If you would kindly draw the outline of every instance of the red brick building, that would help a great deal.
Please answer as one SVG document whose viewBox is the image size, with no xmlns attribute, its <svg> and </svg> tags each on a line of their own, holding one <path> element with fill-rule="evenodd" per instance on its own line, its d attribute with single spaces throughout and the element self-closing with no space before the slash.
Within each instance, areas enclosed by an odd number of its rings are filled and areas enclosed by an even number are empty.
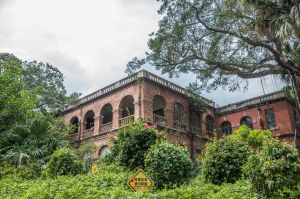
<svg viewBox="0 0 300 199">
<path fill-rule="evenodd" d="M 130 119 L 137 120 L 140 118 L 151 123 L 155 123 L 162 128 L 167 128 L 168 135 L 167 139 L 174 143 L 187 146 L 192 158 L 196 159 L 197 155 L 204 149 L 207 138 L 216 129 L 219 136 L 223 133 L 230 133 L 245 121 L 249 126 L 251 121 L 254 129 L 259 129 L 272 127 L 272 134 L 280 134 L 281 137 L 290 141 L 294 139 L 293 133 L 295 128 L 294 110 L 294 106 L 290 103 L 282 92 L 278 92 L 218 108 L 215 108 L 214 103 L 210 103 L 207 108 L 207 112 L 203 114 L 199 111 L 191 108 L 184 89 L 147 71 L 144 70 L 125 78 L 80 99 L 71 105 L 66 106 L 62 114 L 64 119 L 65 123 L 72 123 L 78 127 L 70 137 L 72 141 L 79 143 L 86 141 L 94 141 L 99 149 L 93 156 L 95 158 L 106 153 L 109 149 L 108 134 L 116 132 L 121 127 L 128 124 Z"/>
</svg>

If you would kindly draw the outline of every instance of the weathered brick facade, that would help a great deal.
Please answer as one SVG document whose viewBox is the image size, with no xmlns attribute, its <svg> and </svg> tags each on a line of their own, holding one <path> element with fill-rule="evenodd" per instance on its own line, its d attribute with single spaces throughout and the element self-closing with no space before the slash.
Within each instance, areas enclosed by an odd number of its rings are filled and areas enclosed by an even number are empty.
<svg viewBox="0 0 300 199">
<path fill-rule="evenodd" d="M 231 123 L 233 130 L 237 129 L 240 123 L 240 119 L 246 115 L 252 118 L 254 130 L 264 128 L 258 124 L 266 124 L 264 110 L 270 108 L 274 109 L 277 127 L 272 132 L 274 135 L 279 134 L 284 138 L 290 141 L 294 141 L 292 135 L 295 128 L 295 120 L 293 117 L 294 106 L 289 103 L 284 96 L 281 98 L 266 104 L 258 103 L 259 106 L 252 104 L 248 106 L 240 108 L 234 108 L 222 107 L 215 110 L 213 102 L 208 106 L 207 113 L 202 114 L 196 110 L 192 110 L 189 106 L 189 101 L 184 93 L 184 89 L 163 79 L 143 70 L 91 94 L 66 107 L 63 113 L 65 123 L 73 122 L 78 120 L 78 129 L 70 138 L 75 142 L 80 143 L 84 141 L 93 141 L 100 149 L 93 155 L 95 159 L 100 154 L 102 147 L 109 146 L 108 137 L 109 133 L 116 132 L 119 127 L 128 123 L 128 118 L 134 118 L 135 122 L 139 117 L 151 123 L 157 123 L 162 127 L 166 127 L 168 132 L 167 139 L 174 143 L 186 146 L 190 152 L 192 158 L 196 159 L 197 155 L 204 149 L 207 138 L 212 133 L 207 131 L 208 120 L 210 117 L 212 122 L 212 128 L 216 128 L 219 136 L 221 135 L 221 125 L 223 121 L 228 121 Z M 199 121 L 196 126 L 191 120 L 191 111 Z M 126 113 L 125 107 L 128 107 L 130 114 Z M 178 112 L 177 109 L 182 111 L 177 119 Z M 178 108 L 174 111 L 176 106 Z"/>
</svg>

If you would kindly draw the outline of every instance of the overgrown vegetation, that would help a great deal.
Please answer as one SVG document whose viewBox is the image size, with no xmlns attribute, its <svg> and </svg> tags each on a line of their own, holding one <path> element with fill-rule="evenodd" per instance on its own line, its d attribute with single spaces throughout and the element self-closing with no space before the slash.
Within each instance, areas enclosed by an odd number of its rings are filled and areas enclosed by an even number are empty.
<svg viewBox="0 0 300 199">
<path fill-rule="evenodd" d="M 75 153 L 72 149 L 65 147 L 60 149 L 59 149 L 53 153 L 49 162 L 47 166 L 46 173 L 47 176 L 51 177 L 55 177 L 58 175 L 75 175 L 83 173 L 84 169 L 82 161 L 80 159 Z"/>
<path fill-rule="evenodd" d="M 92 154 L 98 147 L 93 143 L 85 143 L 75 150 L 69 147 L 65 138 L 73 128 L 64 124 L 62 120 L 53 117 L 64 103 L 76 96 L 65 96 L 61 73 L 54 67 L 40 63 L 24 63 L 10 54 L 0 54 L 0 191 L 0 198 L 167 198 L 300 198 L 300 169 L 299 156 L 294 148 L 288 144 L 272 138 L 270 130 L 252 130 L 245 126 L 241 127 L 231 135 L 220 139 L 213 138 L 207 145 L 200 174 L 193 178 L 196 172 L 188 153 L 184 147 L 171 144 L 166 139 L 166 131 L 158 130 L 156 125 L 150 125 L 141 120 L 119 129 L 117 134 L 110 134 L 112 145 L 111 152 L 102 159 L 98 165 L 92 165 Z M 155 182 L 156 187 L 149 192 L 133 193 L 125 184 L 137 168 L 144 168 Z M 197 96 L 193 96 L 195 100 L 192 105 L 198 108 L 205 107 L 202 99 Z M 52 79 L 44 80 L 43 72 L 54 75 Z M 59 95 L 59 102 L 55 102 L 53 97 Z M 30 73 L 37 76 L 29 77 Z"/>
<path fill-rule="evenodd" d="M 255 192 L 262 194 L 269 198 L 296 198 L 295 194 L 299 194 L 298 197 L 300 196 L 300 191 L 299 187 L 300 179 L 300 165 L 299 156 L 297 150 L 289 144 L 280 142 L 275 139 L 265 140 L 262 144 L 262 148 L 256 152 L 253 152 L 245 166 L 245 171 L 250 181 Z"/>
<path fill-rule="evenodd" d="M 192 160 L 190 159 L 188 151 L 184 148 L 180 146 L 176 146 L 166 141 L 160 143 L 158 142 L 150 148 L 145 156 L 145 169 L 149 174 L 151 178 L 155 181 L 155 187 L 160 189 L 165 187 L 168 188 L 182 185 L 184 183 L 188 183 L 192 174 L 192 168 L 193 170 Z"/>
<path fill-rule="evenodd" d="M 203 160 L 202 171 L 203 175 L 206 180 L 215 184 L 221 184 L 224 182 L 233 183 L 240 179 L 242 175 L 242 167 L 247 161 L 249 154 L 249 147 L 246 143 L 242 141 L 237 139 L 233 139 L 233 137 L 229 136 L 221 139 L 214 139 L 213 142 L 207 144 L 206 149 L 205 155 Z"/>
<path fill-rule="evenodd" d="M 111 161 L 116 161 L 120 165 L 130 169 L 144 168 L 144 159 L 145 154 L 150 147 L 150 146 L 155 144 L 157 140 L 164 140 L 165 131 L 158 131 L 156 125 L 151 126 L 141 120 L 140 120 L 133 124 L 132 122 L 127 126 L 120 129 L 116 135 L 113 134 L 109 135 L 111 137 L 111 141 L 113 145 L 111 152 L 109 156 Z"/>
<path fill-rule="evenodd" d="M 248 199 L 257 197 L 250 190 L 250 184 L 246 181 L 239 181 L 234 184 L 224 184 L 221 186 L 206 183 L 199 177 L 195 179 L 189 184 L 174 189 L 152 190 L 148 192 L 134 193 L 127 187 L 126 182 L 133 174 L 134 172 L 125 170 L 121 167 L 113 165 L 98 167 L 95 172 L 84 175 L 70 176 L 59 176 L 56 178 L 52 178 L 29 180 L 25 180 L 14 176 L 0 180 L 0 198 L 37 198 L 41 199 L 58 198 L 67 198 L 71 199 L 84 198 L 159 198 L 180 198 L 185 199 L 200 198 L 243 198 Z"/>
<path fill-rule="evenodd" d="M 4 53 L 0 53 L 0 163 L 5 162 L 18 168 L 22 165 L 36 172 L 35 176 L 39 176 L 47 164 L 54 151 L 67 145 L 65 136 L 70 132 L 71 128 L 65 125 L 62 120 L 54 117 L 62 105 L 72 99 L 75 99 L 77 95 L 67 96 L 63 83 L 63 77 L 61 72 L 56 68 L 48 64 L 38 63 L 34 62 L 30 63 L 22 61 L 11 54 Z"/>
</svg>

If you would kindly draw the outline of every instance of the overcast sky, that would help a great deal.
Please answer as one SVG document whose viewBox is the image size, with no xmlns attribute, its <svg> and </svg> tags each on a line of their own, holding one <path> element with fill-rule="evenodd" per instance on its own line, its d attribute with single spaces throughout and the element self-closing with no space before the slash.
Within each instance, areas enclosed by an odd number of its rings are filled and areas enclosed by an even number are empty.
<svg viewBox="0 0 300 199">
<path fill-rule="evenodd" d="M 31 61 L 35 60 L 49 63 L 62 71 L 65 77 L 65 83 L 66 87 L 69 92 L 80 92 L 84 95 L 101 88 L 126 76 L 124 72 L 127 63 L 135 56 L 142 57 L 147 49 L 148 34 L 157 30 L 160 17 L 157 13 L 160 4 L 155 0 L 109 0 L 105 1 L 101 0 L 0 0 L 0 52 L 8 52 L 14 54 L 21 59 Z M 231 103 L 259 95 L 264 94 L 259 80 L 255 79 L 250 81 L 249 89 L 245 92 L 239 91 L 232 93 L 219 89 L 210 93 L 203 93 L 203 96 L 213 100 L 220 105 Z M 282 85 L 271 76 L 263 80 L 266 93 L 280 89 Z M 192 75 L 183 75 L 176 79 L 171 79 L 172 82 L 184 87 L 194 78 Z M 159 71 L 155 71 L 153 67 L 147 66 L 146 69 L 158 75 L 161 75 Z M 164 79 L 169 76 L 163 75 Z"/>
</svg>

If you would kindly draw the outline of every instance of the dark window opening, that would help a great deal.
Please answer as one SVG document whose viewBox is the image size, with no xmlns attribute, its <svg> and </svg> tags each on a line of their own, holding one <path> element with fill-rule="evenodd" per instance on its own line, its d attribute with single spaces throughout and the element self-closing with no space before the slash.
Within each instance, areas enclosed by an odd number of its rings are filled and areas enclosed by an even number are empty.
<svg viewBox="0 0 300 199">
<path fill-rule="evenodd" d="M 268 129 L 275 129 L 276 127 L 276 123 L 273 109 L 271 107 L 270 109 L 266 109 L 265 112 L 266 119 L 267 121 Z"/>
<path fill-rule="evenodd" d="M 156 115 L 163 117 L 164 117 L 164 110 L 165 104 L 163 98 L 159 96 L 154 96 L 153 103 L 153 114 Z"/>
<path fill-rule="evenodd" d="M 103 116 L 102 120 L 102 124 L 104 124 L 112 122 L 113 113 L 112 112 L 112 108 L 111 104 L 107 104 L 102 108 L 101 113 L 102 118 Z"/>
<path fill-rule="evenodd" d="M 245 117 L 243 117 L 240 122 L 240 125 L 246 125 L 251 129 L 253 130 L 253 123 L 251 118 L 247 116 Z"/>
<path fill-rule="evenodd" d="M 174 105 L 174 121 L 182 123 L 184 123 L 184 109 L 182 105 L 177 103 L 175 104 Z"/>
<path fill-rule="evenodd" d="M 86 115 L 86 117 L 85 124 L 86 122 L 85 130 L 92 129 L 94 126 L 94 118 L 95 116 L 93 111 L 89 111 Z"/>
<path fill-rule="evenodd" d="M 199 129 L 201 128 L 201 122 L 199 113 L 195 111 L 192 111 L 191 114 L 191 118 L 190 116 L 191 120 L 191 126 Z"/>
<path fill-rule="evenodd" d="M 77 117 L 74 117 L 72 118 L 70 123 L 73 125 L 74 129 L 73 133 L 78 133 L 78 131 L 79 121 Z"/>
<path fill-rule="evenodd" d="M 127 96 L 123 98 L 121 102 L 121 107 L 120 107 L 122 111 L 121 116 L 122 118 L 127 117 L 134 114 L 134 100 L 132 96 Z"/>
<path fill-rule="evenodd" d="M 209 115 L 207 116 L 206 117 L 206 132 L 211 133 L 213 132 L 214 128 L 214 122 L 213 118 Z"/>
<path fill-rule="evenodd" d="M 231 135 L 232 133 L 232 127 L 230 122 L 226 121 L 225 121 L 221 124 L 221 128 L 222 134 L 227 135 Z"/>
</svg>

